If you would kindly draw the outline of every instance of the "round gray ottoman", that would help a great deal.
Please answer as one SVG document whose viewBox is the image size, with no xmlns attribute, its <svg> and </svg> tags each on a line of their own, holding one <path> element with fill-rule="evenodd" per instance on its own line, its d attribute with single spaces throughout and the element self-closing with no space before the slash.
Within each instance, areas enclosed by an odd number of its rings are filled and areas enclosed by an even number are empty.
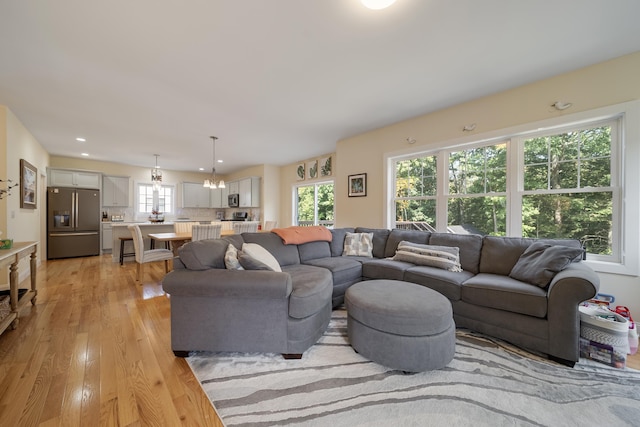
<svg viewBox="0 0 640 427">
<path fill-rule="evenodd" d="M 361 355 L 375 362 L 388 367 L 408 372 L 418 372 L 442 368 L 452 360 L 455 352 L 455 326 L 451 304 L 447 298 L 435 291 L 420 285 L 394 280 L 372 280 L 356 283 L 347 289 L 345 296 L 348 336 L 352 347 Z"/>
</svg>

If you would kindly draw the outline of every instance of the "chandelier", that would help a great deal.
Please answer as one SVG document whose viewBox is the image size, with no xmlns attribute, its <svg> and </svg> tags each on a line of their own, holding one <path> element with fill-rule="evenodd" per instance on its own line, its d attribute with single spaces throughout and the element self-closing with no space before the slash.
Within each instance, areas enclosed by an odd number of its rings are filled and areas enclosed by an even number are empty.
<svg viewBox="0 0 640 427">
<path fill-rule="evenodd" d="M 203 186 L 210 189 L 225 188 L 225 184 L 224 180 L 220 180 L 219 183 L 216 183 L 217 179 L 216 178 L 216 172 L 215 165 L 216 161 L 215 150 L 215 143 L 218 138 L 214 136 L 211 136 L 213 143 L 213 162 L 212 171 L 210 179 L 205 179 Z"/>
<path fill-rule="evenodd" d="M 162 181 L 162 171 L 159 169 L 157 161 L 159 155 L 155 154 L 154 155 L 156 159 L 155 163 L 155 167 L 151 169 L 151 178 L 153 189 L 154 191 L 158 191 L 161 187 Z"/>
</svg>

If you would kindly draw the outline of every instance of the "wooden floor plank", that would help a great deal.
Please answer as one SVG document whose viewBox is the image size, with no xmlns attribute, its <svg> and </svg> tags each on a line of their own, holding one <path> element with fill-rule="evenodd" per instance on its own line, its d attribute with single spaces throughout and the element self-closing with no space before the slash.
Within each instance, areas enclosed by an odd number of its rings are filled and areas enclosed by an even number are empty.
<svg viewBox="0 0 640 427">
<path fill-rule="evenodd" d="M 0 336 L 0 425 L 72 426 L 77 425 L 126 426 L 147 425 L 224 426 L 184 360 L 173 355 L 170 346 L 170 303 L 159 282 L 165 273 L 163 263 L 146 265 L 143 283 L 135 282 L 135 263 L 129 262 L 122 266 L 112 262 L 110 255 L 105 256 L 43 261 L 38 269 L 38 299 L 35 307 L 25 307 L 20 314 L 20 324 L 16 330 L 8 330 Z"/>
</svg>

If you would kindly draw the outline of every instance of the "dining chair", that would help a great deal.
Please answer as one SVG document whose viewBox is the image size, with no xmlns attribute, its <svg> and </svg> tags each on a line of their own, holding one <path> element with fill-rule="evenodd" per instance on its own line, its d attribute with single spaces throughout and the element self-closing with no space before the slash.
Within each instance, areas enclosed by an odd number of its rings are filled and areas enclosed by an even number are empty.
<svg viewBox="0 0 640 427">
<path fill-rule="evenodd" d="M 277 227 L 277 221 L 265 221 L 264 231 L 269 231 Z"/>
<path fill-rule="evenodd" d="M 191 233 L 193 225 L 200 224 L 197 222 L 174 222 L 174 232 L 177 233 Z"/>
<path fill-rule="evenodd" d="M 143 267 L 145 263 L 160 261 L 164 261 L 165 267 L 165 273 L 169 273 L 169 260 L 173 259 L 174 255 L 172 251 L 168 249 L 156 249 L 144 250 L 144 241 L 140 227 L 136 224 L 128 225 L 128 228 L 132 235 L 135 255 L 135 259 L 137 264 L 137 275 L 136 279 L 138 282 L 142 282 L 144 271 Z"/>
<path fill-rule="evenodd" d="M 222 225 L 220 224 L 197 224 L 192 226 L 192 241 L 204 240 L 209 239 L 215 239 L 220 238 Z"/>
<path fill-rule="evenodd" d="M 213 221 L 210 223 L 215 224 L 220 224 L 221 226 L 221 230 L 222 232 L 229 231 L 233 231 L 233 222 L 231 221 Z"/>
<path fill-rule="evenodd" d="M 257 232 L 258 230 L 259 221 L 246 221 L 244 222 L 233 222 L 233 226 L 234 234 L 238 234 L 246 232 Z"/>
</svg>

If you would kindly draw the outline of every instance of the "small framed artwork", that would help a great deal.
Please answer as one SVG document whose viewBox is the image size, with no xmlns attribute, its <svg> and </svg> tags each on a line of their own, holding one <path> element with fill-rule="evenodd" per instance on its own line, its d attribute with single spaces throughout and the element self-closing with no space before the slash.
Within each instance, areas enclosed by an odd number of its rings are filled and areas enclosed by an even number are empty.
<svg viewBox="0 0 640 427">
<path fill-rule="evenodd" d="M 305 167 L 304 163 L 300 163 L 302 164 L 298 164 L 296 168 L 296 175 L 297 181 L 301 181 L 305 179 Z"/>
<path fill-rule="evenodd" d="M 20 159 L 20 187 L 21 193 L 20 204 L 20 208 L 32 209 L 36 209 L 37 205 L 37 168 L 36 168 L 24 159 Z"/>
<path fill-rule="evenodd" d="M 315 160 L 307 163 L 306 167 L 307 169 L 307 178 L 310 179 L 314 179 L 318 177 L 318 164 L 317 160 Z"/>
<path fill-rule="evenodd" d="M 348 197 L 359 197 L 366 196 L 367 176 L 366 172 L 361 174 L 349 175 L 348 178 Z"/>
<path fill-rule="evenodd" d="M 332 175 L 332 157 L 330 156 L 331 157 L 321 158 L 319 161 L 319 168 L 320 172 L 319 174 L 321 177 L 330 176 Z"/>
</svg>

